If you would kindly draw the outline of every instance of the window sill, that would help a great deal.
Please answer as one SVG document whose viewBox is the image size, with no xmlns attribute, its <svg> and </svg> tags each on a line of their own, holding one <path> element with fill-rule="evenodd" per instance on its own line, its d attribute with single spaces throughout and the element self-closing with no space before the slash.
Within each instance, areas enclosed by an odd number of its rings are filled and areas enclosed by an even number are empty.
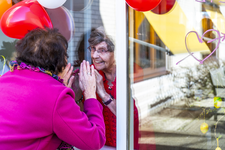
<svg viewBox="0 0 225 150">
<path fill-rule="evenodd" d="M 106 146 L 102 146 L 104 147 L 101 149 L 99 150 L 116 150 L 116 148 L 114 147 L 108 146 L 104 145 Z"/>
<path fill-rule="evenodd" d="M 167 75 L 168 73 L 168 72 L 165 67 L 161 67 L 163 68 L 153 69 L 148 68 L 141 70 L 139 70 L 139 72 L 134 73 L 134 82 L 137 82 L 152 78 L 157 77 L 164 75 Z"/>
<path fill-rule="evenodd" d="M 116 148 L 115 147 L 107 146 L 106 145 L 104 146 L 99 150 L 116 150 Z M 81 150 L 79 149 L 74 147 L 74 150 Z"/>
</svg>

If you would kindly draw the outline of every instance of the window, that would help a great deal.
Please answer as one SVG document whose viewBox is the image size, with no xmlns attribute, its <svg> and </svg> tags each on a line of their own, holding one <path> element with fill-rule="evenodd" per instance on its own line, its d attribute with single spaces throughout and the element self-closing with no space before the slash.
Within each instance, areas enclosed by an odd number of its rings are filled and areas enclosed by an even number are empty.
<svg viewBox="0 0 225 150">
<path fill-rule="evenodd" d="M 134 80 L 135 82 L 143 80 L 162 75 L 166 74 L 166 69 L 165 64 L 166 66 L 165 60 L 166 62 L 165 56 L 165 52 L 158 50 L 153 47 L 139 43 L 135 43 L 134 58 L 135 66 L 136 66 L 134 70 Z M 147 43 L 158 46 L 162 48 L 166 48 L 166 47 L 154 30 L 154 29 L 145 17 L 144 14 L 137 11 L 134 11 L 134 17 L 137 21 L 135 22 L 134 35 L 135 39 L 138 39 L 139 41 Z M 144 74 L 140 74 L 141 71 Z"/>
<path fill-rule="evenodd" d="M 202 13 L 204 14 L 202 20 L 202 33 L 203 33 L 210 29 L 215 29 L 215 27 L 213 23 L 206 10 L 207 9 L 212 10 L 217 12 L 218 10 L 219 12 L 218 6 L 214 4 L 213 4 L 205 3 L 207 4 L 202 4 Z M 216 48 L 216 42 L 219 40 L 217 40 L 213 42 L 208 43 L 206 42 L 210 39 L 214 39 L 218 36 L 212 31 L 209 31 L 211 32 L 207 32 L 204 36 L 205 38 L 204 40 L 211 52 Z M 207 57 L 209 55 L 203 53 L 203 58 Z M 214 57 L 216 57 L 216 53 L 217 51 L 211 55 Z"/>
<path fill-rule="evenodd" d="M 225 45 L 225 41 L 222 41 L 225 30 L 224 26 L 225 20 L 225 7 L 217 1 L 201 3 L 195 1 L 177 0 L 172 9 L 164 14 L 154 13 L 154 10 L 143 12 L 138 12 L 133 10 L 133 20 L 129 18 L 130 27 L 129 36 L 135 39 L 133 49 L 133 60 L 139 66 L 134 69 L 134 74 L 133 78 L 136 82 L 132 84 L 132 93 L 139 107 L 140 117 L 140 136 L 139 141 L 140 145 L 140 149 L 164 150 L 203 149 L 224 149 L 223 141 L 222 137 L 225 132 L 223 123 L 225 114 L 224 113 L 224 86 L 222 80 L 224 80 Z M 203 38 L 204 42 L 199 42 L 197 33 L 201 39 L 202 34 L 210 29 L 218 30 L 220 33 L 221 41 L 216 53 L 211 56 L 201 65 L 199 61 L 204 60 L 217 46 L 218 40 L 208 43 L 207 42 L 218 37 L 217 32 L 207 32 Z M 157 50 L 156 46 L 169 50 L 175 55 L 169 56 L 164 52 Z M 220 85 L 212 85 L 211 78 L 217 81 Z M 171 68 L 170 73 L 166 74 L 166 67 Z M 194 54 L 195 60 L 189 53 Z M 173 0 L 166 0 L 167 3 Z M 131 11 L 128 12 L 131 18 Z M 218 90 L 218 86 L 223 88 Z M 190 51 L 186 51 L 188 47 Z"/>
</svg>

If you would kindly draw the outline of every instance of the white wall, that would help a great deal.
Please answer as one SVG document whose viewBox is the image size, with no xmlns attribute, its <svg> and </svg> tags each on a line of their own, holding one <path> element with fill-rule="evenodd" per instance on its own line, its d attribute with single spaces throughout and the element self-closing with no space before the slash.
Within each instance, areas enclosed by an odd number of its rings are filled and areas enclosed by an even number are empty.
<svg viewBox="0 0 225 150">
<path fill-rule="evenodd" d="M 106 33 L 112 37 L 115 42 L 115 31 L 116 19 L 115 14 L 116 14 L 115 10 L 116 12 L 115 5 L 115 0 L 100 0 L 100 14 L 102 18 L 103 23 Z"/>
</svg>

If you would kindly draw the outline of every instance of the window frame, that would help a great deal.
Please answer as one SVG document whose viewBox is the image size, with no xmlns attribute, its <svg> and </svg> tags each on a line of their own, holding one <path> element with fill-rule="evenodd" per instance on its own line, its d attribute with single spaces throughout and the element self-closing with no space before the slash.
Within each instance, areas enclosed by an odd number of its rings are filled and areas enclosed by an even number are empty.
<svg viewBox="0 0 225 150">
<path fill-rule="evenodd" d="M 128 72 L 128 60 L 127 56 L 129 56 L 128 46 L 128 36 L 127 38 L 128 29 L 127 25 L 128 21 L 128 6 L 127 6 L 125 1 L 117 0 L 116 1 L 116 35 L 115 50 L 119 49 L 120 51 L 116 53 L 116 59 L 117 63 L 116 72 L 117 79 L 116 86 L 117 87 L 116 92 L 117 98 L 116 109 L 116 127 L 117 125 L 116 140 L 117 144 L 116 145 L 116 150 L 133 150 L 133 130 L 132 125 L 133 119 L 132 115 L 133 109 L 132 107 L 133 101 L 129 101 L 130 90 L 130 86 Z"/>
<path fill-rule="evenodd" d="M 156 49 L 151 47 L 149 51 L 150 51 L 150 56 L 149 56 L 153 63 L 150 63 L 150 67 L 141 69 L 143 70 L 142 72 L 137 69 L 135 69 L 134 74 L 134 82 L 138 82 L 141 81 L 155 77 L 165 75 L 167 74 L 166 65 L 166 55 L 165 58 L 165 66 L 163 67 L 157 68 L 156 69 L 154 64 L 156 59 Z M 145 18 L 146 20 L 145 16 L 140 14 L 141 12 L 136 11 L 132 9 L 130 8 L 128 8 L 132 10 L 129 11 L 133 11 L 134 17 L 133 19 L 135 20 L 134 23 L 134 38 L 137 39 L 138 39 L 138 34 L 137 36 L 138 30 L 138 29 L 144 20 Z M 139 48 L 140 44 L 136 43 L 134 43 L 135 52 L 134 57 L 135 62 L 139 62 L 139 54 L 140 50 Z M 151 40 L 151 43 L 153 42 L 155 44 L 156 34 L 154 30 L 150 24 L 150 37 L 154 37 L 149 39 Z M 149 43 L 150 41 L 143 41 Z"/>
</svg>

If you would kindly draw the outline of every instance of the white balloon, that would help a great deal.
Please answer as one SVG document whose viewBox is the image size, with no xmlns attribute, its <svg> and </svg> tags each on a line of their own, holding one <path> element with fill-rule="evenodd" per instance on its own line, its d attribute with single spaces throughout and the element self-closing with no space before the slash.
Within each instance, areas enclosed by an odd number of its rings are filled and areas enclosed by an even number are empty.
<svg viewBox="0 0 225 150">
<path fill-rule="evenodd" d="M 40 4 L 41 5 L 46 8 L 53 9 L 60 7 L 67 1 L 65 0 L 37 0 Z"/>
</svg>

